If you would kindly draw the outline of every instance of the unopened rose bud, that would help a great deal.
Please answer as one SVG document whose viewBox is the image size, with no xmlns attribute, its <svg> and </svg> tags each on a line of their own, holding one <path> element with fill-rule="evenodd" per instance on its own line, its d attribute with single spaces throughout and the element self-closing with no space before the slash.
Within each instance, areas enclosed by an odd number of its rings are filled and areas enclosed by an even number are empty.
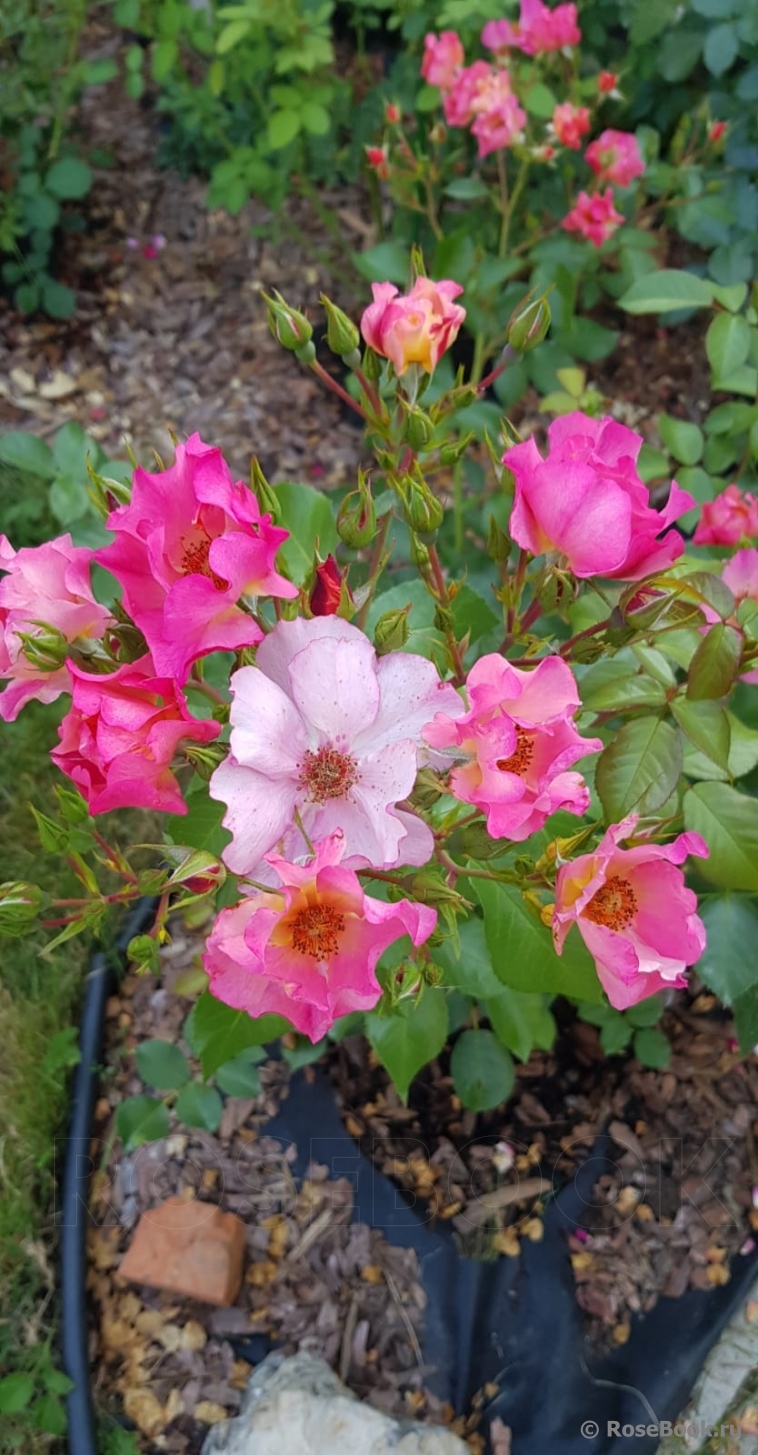
<svg viewBox="0 0 758 1455">
<path fill-rule="evenodd" d="M 444 510 L 442 504 L 433 494 L 426 482 L 419 477 L 406 476 L 403 485 L 405 516 L 407 523 L 425 544 L 431 544 L 444 518 Z"/>
<path fill-rule="evenodd" d="M 336 525 L 341 541 L 351 549 L 361 549 L 372 542 L 376 529 L 376 511 L 367 477 L 362 472 L 359 476 L 358 488 L 347 496 L 340 507 L 337 517 Z"/>
<path fill-rule="evenodd" d="M 411 892 L 414 898 L 418 901 L 436 906 L 445 904 L 462 905 L 462 895 L 448 884 L 441 874 L 433 870 L 426 869 L 415 875 L 411 883 Z"/>
<path fill-rule="evenodd" d="M 262 514 L 268 514 L 276 525 L 281 519 L 281 504 L 275 490 L 269 483 L 264 475 L 257 457 L 253 457 L 251 464 L 251 488 L 257 500 Z"/>
<path fill-rule="evenodd" d="M 448 467 L 456 464 L 463 456 L 474 438 L 474 431 L 469 431 L 455 442 L 451 442 L 442 446 L 439 451 L 439 459 L 441 464 Z"/>
<path fill-rule="evenodd" d="M 429 552 L 426 545 L 422 542 L 418 536 L 411 532 L 410 539 L 410 556 L 412 564 L 425 576 L 430 575 L 431 565 Z"/>
<path fill-rule="evenodd" d="M 635 586 L 623 594 L 619 604 L 621 619 L 621 624 L 626 623 L 637 630 L 645 630 L 657 623 L 666 612 L 668 604 L 673 599 L 672 593 L 651 585 Z"/>
<path fill-rule="evenodd" d="M 484 821 L 480 821 L 467 825 L 461 832 L 461 843 L 464 854 L 474 860 L 486 860 L 503 852 L 502 840 L 495 839 L 488 832 Z"/>
<path fill-rule="evenodd" d="M 314 582 L 309 599 L 310 610 L 314 616 L 324 616 L 338 614 L 343 598 L 343 589 L 347 590 L 345 574 L 341 569 L 331 553 L 324 562 L 316 565 Z"/>
<path fill-rule="evenodd" d="M 409 405 L 406 401 L 402 401 L 402 405 L 404 417 L 404 428 L 403 437 L 406 443 L 416 452 L 421 452 L 427 447 L 434 433 L 434 426 L 432 421 L 424 411 L 415 405 Z"/>
<path fill-rule="evenodd" d="M 311 341 L 313 329 L 305 315 L 289 306 L 278 292 L 274 289 L 274 298 L 262 294 L 267 307 L 269 326 L 273 335 L 284 348 L 300 353 Z M 304 358 L 304 362 L 310 361 Z"/>
<path fill-rule="evenodd" d="M 717 120 L 710 123 L 708 130 L 708 139 L 711 144 L 715 144 L 721 141 L 724 137 L 728 129 L 728 122 L 721 120 Z"/>
<path fill-rule="evenodd" d="M 616 91 L 618 79 L 617 74 L 606 70 L 601 70 L 597 77 L 597 87 L 599 92 L 604 95 L 611 95 Z"/>
<path fill-rule="evenodd" d="M 549 568 L 544 574 L 541 580 L 536 587 L 535 594 L 543 610 L 547 614 L 554 612 L 568 601 L 573 600 L 575 589 L 570 579 L 564 574 L 554 568 Z"/>
<path fill-rule="evenodd" d="M 395 125 L 400 122 L 402 114 L 400 106 L 393 102 L 385 102 L 385 122 L 389 125 Z"/>
<path fill-rule="evenodd" d="M 390 175 L 390 168 L 388 151 L 386 147 L 375 147 L 366 145 L 365 149 L 365 153 L 368 164 L 380 180 L 387 180 Z"/>
<path fill-rule="evenodd" d="M 327 342 L 330 350 L 354 367 L 360 363 L 360 336 L 358 328 L 346 314 L 322 294 L 320 299 L 327 316 Z"/>
<path fill-rule="evenodd" d="M 551 316 L 549 305 L 545 296 L 531 300 L 527 296 L 517 307 L 512 314 L 507 327 L 506 333 L 508 344 L 520 353 L 528 352 L 544 340 L 550 326 Z"/>
<path fill-rule="evenodd" d="M 27 934 L 37 918 L 42 906 L 43 898 L 42 891 L 38 886 L 22 881 L 12 881 L 0 884 L 0 933 L 10 937 L 21 937 Z"/>
<path fill-rule="evenodd" d="M 29 625 L 39 628 L 33 632 L 18 632 L 17 635 L 22 644 L 23 656 L 38 670 L 45 672 L 57 671 L 64 665 L 72 647 L 59 629 L 44 622 L 29 621 Z"/>
<path fill-rule="evenodd" d="M 393 651 L 401 650 L 405 645 L 409 636 L 408 616 L 411 608 L 409 607 L 386 612 L 378 619 L 374 632 L 374 644 L 378 657 Z"/>
<path fill-rule="evenodd" d="M 430 129 L 429 136 L 430 142 L 434 145 L 442 145 L 447 140 L 448 132 L 447 128 L 442 122 L 438 122 Z"/>
</svg>

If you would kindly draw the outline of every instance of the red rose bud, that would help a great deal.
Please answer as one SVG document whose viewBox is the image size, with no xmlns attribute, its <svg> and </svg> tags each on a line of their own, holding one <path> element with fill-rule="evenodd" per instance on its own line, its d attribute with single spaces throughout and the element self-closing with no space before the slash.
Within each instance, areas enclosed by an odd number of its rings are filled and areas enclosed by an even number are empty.
<svg viewBox="0 0 758 1455">
<path fill-rule="evenodd" d="M 389 157 L 388 152 L 386 147 L 378 147 L 366 146 L 365 149 L 366 156 L 369 166 L 373 169 L 380 180 L 387 180 L 390 174 Z"/>
<path fill-rule="evenodd" d="M 330 554 L 323 563 L 316 565 L 316 579 L 312 588 L 309 600 L 310 608 L 314 616 L 337 614 L 341 602 L 343 583 L 346 587 L 345 573 L 341 572 L 334 556 Z"/>
<path fill-rule="evenodd" d="M 612 72 L 603 70 L 598 73 L 597 82 L 598 91 L 602 94 L 612 94 L 616 88 L 618 79 L 617 74 Z"/>
<path fill-rule="evenodd" d="M 400 106 L 392 102 L 386 102 L 385 107 L 385 122 L 389 125 L 395 125 L 399 123 L 402 115 Z"/>
<path fill-rule="evenodd" d="M 710 123 L 708 130 L 708 140 L 713 144 L 717 143 L 722 140 L 726 133 L 729 125 L 726 121 L 717 120 Z"/>
</svg>

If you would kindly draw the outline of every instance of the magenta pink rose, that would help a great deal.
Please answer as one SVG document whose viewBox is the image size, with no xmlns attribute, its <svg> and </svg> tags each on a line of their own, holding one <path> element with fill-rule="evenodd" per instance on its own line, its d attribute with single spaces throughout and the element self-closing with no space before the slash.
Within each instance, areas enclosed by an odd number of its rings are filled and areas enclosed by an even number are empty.
<svg viewBox="0 0 758 1455">
<path fill-rule="evenodd" d="M 606 128 L 586 149 L 585 156 L 588 164 L 597 175 L 600 182 L 610 182 L 622 187 L 628 186 L 646 170 L 636 137 L 632 134 Z"/>
<path fill-rule="evenodd" d="M 366 895 L 356 873 L 340 865 L 345 848 L 343 835 L 338 831 L 316 844 L 316 858 L 304 867 L 270 854 L 269 862 L 281 886 L 266 892 L 253 893 L 235 907 L 221 911 L 207 942 L 203 963 L 210 977 L 210 991 L 217 999 L 254 1017 L 269 1013 L 283 1015 L 301 1033 L 315 1042 L 322 1038 L 341 1015 L 373 1009 L 382 993 L 374 971 L 379 957 L 388 946 L 406 934 L 417 947 L 427 939 L 437 924 L 436 910 L 404 899 L 389 904 Z"/>
<path fill-rule="evenodd" d="M 473 98 L 471 107 L 474 118 L 471 127 L 472 134 L 477 138 L 479 156 L 484 157 L 495 151 L 511 145 L 522 137 L 527 118 L 512 90 L 508 73 L 502 69 L 493 71 L 490 77 L 479 86 Z"/>
<path fill-rule="evenodd" d="M 462 286 L 452 281 L 435 282 L 423 276 L 417 279 L 408 295 L 400 295 L 398 288 L 389 283 L 372 284 L 373 303 L 364 311 L 361 321 L 361 330 L 365 341 L 375 352 L 391 361 L 399 378 L 413 363 L 431 374 L 443 353 L 452 345 L 466 316 L 465 309 L 452 301 L 463 292 Z"/>
<path fill-rule="evenodd" d="M 558 872 L 552 926 L 556 951 L 560 955 L 570 927 L 575 923 L 596 964 L 599 977 L 612 1006 L 621 1011 L 661 990 L 686 984 L 685 971 L 701 956 L 706 944 L 705 928 L 697 913 L 697 896 L 686 887 L 680 866 L 688 855 L 708 857 L 708 847 L 698 834 L 687 831 L 665 846 L 643 841 L 626 850 L 617 846 L 633 834 L 639 819 L 634 814 L 608 829 L 596 850 L 563 865 Z"/>
<path fill-rule="evenodd" d="M 589 132 L 591 120 L 589 109 L 583 106 L 577 106 L 570 102 L 566 102 L 556 106 L 553 115 L 551 124 L 553 132 L 560 144 L 568 148 L 576 150 L 580 148 L 583 137 Z"/>
<path fill-rule="evenodd" d="M 216 650 L 234 650 L 260 642 L 263 633 L 251 616 L 238 605 L 241 599 L 267 595 L 294 599 L 298 589 L 275 570 L 276 552 L 289 533 L 273 525 L 269 516 L 261 516 L 255 496 L 242 482 L 235 483 L 219 449 L 204 444 L 197 433 L 178 445 L 173 466 L 154 475 L 137 468 L 130 503 L 113 510 L 106 525 L 117 534 L 114 542 L 94 555 L 121 583 L 125 608 L 143 633 L 159 673 L 186 681 L 193 661 Z"/>
<path fill-rule="evenodd" d="M 428 84 L 437 87 L 444 92 L 450 89 L 464 61 L 464 50 L 459 36 L 454 30 L 443 31 L 439 36 L 430 33 L 425 36 L 424 45 L 424 54 L 421 66 L 421 74 Z"/>
<path fill-rule="evenodd" d="M 624 222 L 626 218 L 615 209 L 613 189 L 609 187 L 604 193 L 598 192 L 590 194 L 583 190 L 579 192 L 574 206 L 563 219 L 561 224 L 564 229 L 571 232 L 578 232 L 598 248 L 602 247 Z"/>
<path fill-rule="evenodd" d="M 464 127 L 470 124 L 475 115 L 474 104 L 479 94 L 491 84 L 496 73 L 495 68 L 483 60 L 479 60 L 458 72 L 450 89 L 445 95 L 443 101 L 443 108 L 446 121 L 451 126 Z"/>
<path fill-rule="evenodd" d="M 700 519 L 693 538 L 695 545 L 737 545 L 743 538 L 758 538 L 758 500 L 751 494 L 743 491 L 733 482 L 714 500 L 703 505 Z"/>
<path fill-rule="evenodd" d="M 521 841 L 541 829 L 549 815 L 563 809 L 581 816 L 590 804 L 589 791 L 580 773 L 567 770 L 582 757 L 602 750 L 602 740 L 581 738 L 572 719 L 581 705 L 576 683 L 569 666 L 558 657 L 543 658 L 531 671 L 512 667 L 497 653 L 483 656 L 470 671 L 466 685 L 471 710 L 455 721 L 439 713 L 423 733 L 429 745 L 457 763 L 450 775 L 450 792 L 462 802 L 474 804 L 486 814 L 488 831 L 492 837 Z"/>
<path fill-rule="evenodd" d="M 22 548 L 17 553 L 4 535 L 0 535 L 0 571 L 7 573 L 0 577 L 0 678 L 10 682 L 0 696 L 0 717 L 11 722 L 32 698 L 49 704 L 70 690 L 71 680 L 66 664 L 47 672 L 26 657 L 21 634 L 39 638 L 48 626 L 66 643 L 103 636 L 110 618 L 109 611 L 94 600 L 90 580 L 91 550 L 74 546 L 69 533 L 38 546 Z"/>
<path fill-rule="evenodd" d="M 482 43 L 489 49 L 499 52 L 515 47 L 532 56 L 552 52 L 576 45 L 581 42 L 581 33 L 577 24 L 577 5 L 573 3 L 558 5 L 553 11 L 539 0 L 521 0 L 519 23 L 515 27 L 505 20 L 489 21 L 482 31 Z"/>
<path fill-rule="evenodd" d="M 662 512 L 649 505 L 649 492 L 636 471 L 636 461 L 643 442 L 639 435 L 608 417 L 596 421 L 577 411 L 554 421 L 548 429 L 549 452 L 544 460 L 532 438 L 508 450 L 502 459 L 515 477 L 515 498 L 510 523 L 511 534 L 518 544 L 535 555 L 557 552 L 577 578 L 599 576 L 632 582 L 667 568 L 685 551 L 679 531 L 666 529 L 696 502 L 673 481 L 668 501 Z"/>
<path fill-rule="evenodd" d="M 159 676 L 149 655 L 105 675 L 84 672 L 72 662 L 67 663 L 72 680 L 72 706 L 59 728 L 60 744 L 50 754 L 59 769 L 75 783 L 93 815 L 124 807 L 138 807 L 184 815 L 187 808 L 171 766 L 181 741 L 207 743 L 218 737 L 222 726 L 211 720 L 198 721 L 189 714 L 183 697 L 172 678 Z"/>
<path fill-rule="evenodd" d="M 435 848 L 430 828 L 414 814 L 396 806 L 411 794 L 419 768 L 427 757 L 422 731 L 439 710 L 454 716 L 464 708 L 453 686 L 441 682 L 435 665 L 419 655 L 395 651 L 379 658 L 365 633 L 335 615 L 279 622 L 258 649 L 255 664 L 232 674 L 231 756 L 212 774 L 210 796 L 229 805 L 224 823 L 234 837 L 223 856 L 231 870 L 258 878 L 257 865 L 287 834 L 284 851 L 296 854 L 300 833 L 293 827 L 297 810 L 312 841 L 342 829 L 350 867 L 425 864 Z"/>
</svg>

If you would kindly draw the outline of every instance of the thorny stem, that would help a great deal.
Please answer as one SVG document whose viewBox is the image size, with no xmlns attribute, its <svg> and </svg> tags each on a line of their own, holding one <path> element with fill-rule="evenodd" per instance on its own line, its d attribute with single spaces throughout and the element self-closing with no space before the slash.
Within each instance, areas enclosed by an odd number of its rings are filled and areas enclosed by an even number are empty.
<svg viewBox="0 0 758 1455">
<path fill-rule="evenodd" d="M 478 393 L 482 394 L 507 368 L 510 364 L 519 358 L 519 353 L 510 344 L 506 344 L 501 354 L 498 365 L 483 379 L 479 383 L 477 387 Z"/>
<path fill-rule="evenodd" d="M 436 546 L 428 546 L 429 557 L 434 583 L 438 600 L 441 606 L 450 609 L 451 599 L 448 587 L 444 577 Z M 462 685 L 465 679 L 465 670 L 459 645 L 453 632 L 449 629 L 445 632 L 455 672 L 454 684 L 458 686 Z"/>
<path fill-rule="evenodd" d="M 360 609 L 356 623 L 360 629 L 364 629 L 366 619 L 374 594 L 374 589 L 380 570 L 391 519 L 391 513 L 389 510 L 383 517 L 375 540 L 369 564 L 369 569 L 367 583 L 370 589 Z"/>
<path fill-rule="evenodd" d="M 579 632 L 560 645 L 559 654 L 562 658 L 570 654 L 571 648 L 579 641 L 587 638 L 606 630 L 610 625 L 610 619 L 604 619 L 604 620 Z"/>
<path fill-rule="evenodd" d="M 507 878 L 509 882 L 517 882 L 517 876 L 511 875 L 509 871 L 501 870 L 495 873 L 489 871 L 468 866 L 461 866 L 452 860 L 445 850 L 437 847 L 435 854 L 440 864 L 456 877 L 474 877 L 495 882 L 502 882 Z"/>
<path fill-rule="evenodd" d="M 309 366 L 311 370 L 319 379 L 322 383 L 334 393 L 366 422 L 366 414 L 362 407 L 351 396 L 323 367 L 318 360 L 313 360 Z"/>
</svg>

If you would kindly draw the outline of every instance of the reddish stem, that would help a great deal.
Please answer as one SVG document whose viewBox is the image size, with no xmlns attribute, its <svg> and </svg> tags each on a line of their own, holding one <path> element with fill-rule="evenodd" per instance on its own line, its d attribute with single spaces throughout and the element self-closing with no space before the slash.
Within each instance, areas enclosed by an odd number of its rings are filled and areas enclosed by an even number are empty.
<svg viewBox="0 0 758 1455">
<path fill-rule="evenodd" d="M 352 397 L 323 367 L 317 359 L 310 364 L 311 369 L 325 386 L 337 395 L 342 401 L 367 422 L 365 411 Z"/>
</svg>

